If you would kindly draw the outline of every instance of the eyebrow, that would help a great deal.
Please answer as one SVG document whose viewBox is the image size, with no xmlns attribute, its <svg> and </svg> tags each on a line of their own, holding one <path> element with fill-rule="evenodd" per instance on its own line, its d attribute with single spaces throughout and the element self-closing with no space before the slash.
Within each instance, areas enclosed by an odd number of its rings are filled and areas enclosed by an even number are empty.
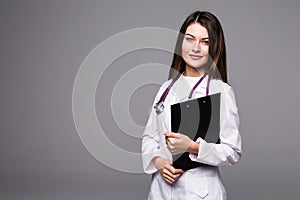
<svg viewBox="0 0 300 200">
<path fill-rule="evenodd" d="M 187 34 L 184 35 L 188 35 L 194 38 L 196 37 L 191 34 L 187 33 Z M 206 37 L 202 38 L 202 40 L 207 39 L 209 39 L 209 37 Z"/>
</svg>

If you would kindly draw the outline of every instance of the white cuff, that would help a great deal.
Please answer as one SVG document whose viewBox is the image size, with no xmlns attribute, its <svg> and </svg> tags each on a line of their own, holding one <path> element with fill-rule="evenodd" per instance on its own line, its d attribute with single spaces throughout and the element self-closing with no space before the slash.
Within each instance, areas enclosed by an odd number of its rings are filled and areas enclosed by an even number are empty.
<svg viewBox="0 0 300 200">
<path fill-rule="evenodd" d="M 148 153 L 143 155 L 143 166 L 144 172 L 148 174 L 152 174 L 156 172 L 157 170 L 157 169 L 152 161 L 153 158 L 157 156 L 159 156 L 163 158 L 167 158 L 167 157 L 166 153 L 164 149 L 160 148 L 159 150 L 154 152 Z"/>
</svg>

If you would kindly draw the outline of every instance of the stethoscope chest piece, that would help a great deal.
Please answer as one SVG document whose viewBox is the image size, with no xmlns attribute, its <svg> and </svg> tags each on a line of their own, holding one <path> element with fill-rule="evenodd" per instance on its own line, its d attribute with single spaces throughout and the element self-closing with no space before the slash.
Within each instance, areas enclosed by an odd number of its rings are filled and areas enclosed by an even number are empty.
<svg viewBox="0 0 300 200">
<path fill-rule="evenodd" d="M 157 114 L 161 114 L 164 110 L 164 107 L 163 102 L 159 102 L 155 104 L 157 105 L 154 106 L 154 110 L 155 109 Z"/>
</svg>

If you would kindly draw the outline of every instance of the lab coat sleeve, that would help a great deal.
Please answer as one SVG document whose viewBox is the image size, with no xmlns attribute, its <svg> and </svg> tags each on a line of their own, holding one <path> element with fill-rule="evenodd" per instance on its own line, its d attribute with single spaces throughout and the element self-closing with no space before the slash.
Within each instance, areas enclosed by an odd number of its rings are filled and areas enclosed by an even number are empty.
<svg viewBox="0 0 300 200">
<path fill-rule="evenodd" d="M 152 161 L 153 157 L 159 156 L 163 158 L 167 158 L 167 154 L 166 149 L 160 143 L 160 138 L 158 128 L 156 116 L 157 118 L 157 115 L 155 110 L 153 107 L 155 104 L 159 99 L 163 92 L 167 87 L 169 80 L 162 85 L 157 94 L 153 103 L 150 114 L 143 133 L 142 144 L 141 151 L 142 149 L 142 159 L 143 169 L 145 173 L 150 174 L 154 173 L 158 170 L 157 169 Z"/>
<path fill-rule="evenodd" d="M 204 163 L 210 165 L 217 166 L 232 165 L 236 163 L 240 160 L 242 153 L 243 155 L 241 144 L 241 136 L 239 130 L 239 122 L 240 124 L 238 110 L 236 103 L 234 92 L 231 86 L 227 85 L 224 89 L 225 107 L 225 113 L 223 122 L 220 127 L 220 144 L 208 143 L 204 140 L 202 138 L 198 138 L 196 142 L 200 143 L 198 154 L 194 154 L 190 153 L 189 156 L 191 160 L 198 162 Z"/>
</svg>

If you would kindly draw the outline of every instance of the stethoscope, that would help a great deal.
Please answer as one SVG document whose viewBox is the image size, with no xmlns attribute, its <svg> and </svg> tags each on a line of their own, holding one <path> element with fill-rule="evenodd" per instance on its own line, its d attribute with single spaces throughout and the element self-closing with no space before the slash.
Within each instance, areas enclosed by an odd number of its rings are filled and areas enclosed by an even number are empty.
<svg viewBox="0 0 300 200">
<path fill-rule="evenodd" d="M 178 79 L 183 73 L 178 73 L 178 75 L 174 78 L 166 89 L 161 96 L 158 102 L 154 105 L 154 109 L 155 109 L 157 114 L 159 115 L 160 114 L 164 111 L 164 102 L 171 88 Z M 194 91 L 197 87 L 208 74 L 208 78 L 206 90 L 206 96 L 208 96 L 209 92 L 209 87 L 211 76 L 206 72 L 193 87 L 190 92 L 188 98 L 189 99 L 191 99 Z"/>
</svg>

